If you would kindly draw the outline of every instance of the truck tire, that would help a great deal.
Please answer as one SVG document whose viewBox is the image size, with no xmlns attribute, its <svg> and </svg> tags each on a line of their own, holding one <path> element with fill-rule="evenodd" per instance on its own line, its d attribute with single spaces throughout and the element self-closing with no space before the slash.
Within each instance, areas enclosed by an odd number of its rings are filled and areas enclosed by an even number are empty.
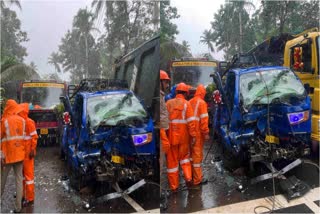
<svg viewBox="0 0 320 214">
<path fill-rule="evenodd" d="M 70 184 L 76 191 L 80 191 L 82 188 L 86 186 L 85 178 L 83 174 L 82 176 L 78 171 L 77 173 L 76 169 L 72 168 L 70 174 Z"/>
</svg>

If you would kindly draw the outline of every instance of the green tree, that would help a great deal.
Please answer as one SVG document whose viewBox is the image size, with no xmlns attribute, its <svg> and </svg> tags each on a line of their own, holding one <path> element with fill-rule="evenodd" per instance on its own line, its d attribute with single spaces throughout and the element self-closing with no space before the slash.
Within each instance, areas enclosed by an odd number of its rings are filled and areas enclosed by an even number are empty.
<svg viewBox="0 0 320 214">
<path fill-rule="evenodd" d="M 171 22 L 172 19 L 176 19 L 180 17 L 180 16 L 177 11 L 177 8 L 175 7 L 170 6 L 170 1 L 161 1 L 160 4 L 160 24 L 161 28 L 160 35 L 161 42 L 172 41 L 176 40 L 175 39 L 175 35 L 176 35 L 179 33 L 177 25 Z"/>
<path fill-rule="evenodd" d="M 19 62 L 23 62 L 24 58 L 27 54 L 26 48 L 21 45 L 22 42 L 26 42 L 28 41 L 27 34 L 26 32 L 21 30 L 21 23 L 17 16 L 16 12 L 11 10 L 8 8 L 2 8 L 1 11 L 1 60 L 4 56 L 15 57 Z"/>
<path fill-rule="evenodd" d="M 104 23 L 106 33 L 100 36 L 98 40 L 102 64 L 105 75 L 112 76 L 111 71 L 112 65 L 115 59 L 126 54 L 156 34 L 159 28 L 159 15 L 157 11 L 159 2 L 153 1 L 135 1 L 131 0 L 125 1 L 98 1 L 96 0 L 92 2 L 92 6 L 95 12 L 95 16 L 97 20 L 101 20 L 101 16 L 105 16 Z"/>
<path fill-rule="evenodd" d="M 95 30 L 92 18 L 94 16 L 85 9 L 80 9 L 77 14 L 74 18 L 73 22 L 72 29 L 67 31 L 66 35 L 62 38 L 57 57 L 54 52 L 50 57 L 51 64 L 60 64 L 63 69 L 63 71 L 71 73 L 71 79 L 74 83 L 78 83 L 81 79 L 86 78 L 96 78 L 100 76 L 100 58 L 99 49 L 91 32 Z M 55 66 L 57 71 L 58 67 Z"/>
<path fill-rule="evenodd" d="M 58 53 L 54 52 L 53 52 L 48 59 L 48 64 L 50 64 L 54 66 L 56 72 L 61 73 L 61 71 L 60 64 L 61 60 Z"/>
<path fill-rule="evenodd" d="M 38 69 L 37 65 L 32 61 L 29 66 L 30 66 L 31 69 L 35 71 L 39 70 Z"/>
<path fill-rule="evenodd" d="M 188 51 L 190 51 L 190 45 L 188 41 L 184 40 L 182 42 L 182 46 Z"/>
<path fill-rule="evenodd" d="M 245 52 L 249 50 L 254 46 L 255 42 L 255 38 L 253 26 L 250 22 L 250 18 L 246 8 L 245 9 L 245 4 L 241 4 L 238 2 L 233 2 L 221 6 L 217 13 L 214 14 L 214 19 L 211 23 L 212 37 L 212 41 L 216 46 L 218 51 L 224 50 L 225 54 L 225 59 L 229 59 L 236 53 L 241 52 Z M 239 36 L 241 30 L 242 36 Z"/>
<path fill-rule="evenodd" d="M 88 40 L 94 40 L 94 39 L 91 33 L 94 31 L 98 31 L 98 29 L 94 28 L 93 16 L 94 15 L 86 10 L 88 9 L 80 9 L 75 17 L 73 22 L 73 26 L 75 31 L 78 35 L 79 40 L 83 40 L 85 45 L 85 62 L 86 66 L 85 71 L 85 78 L 87 78 L 89 73 L 89 50 Z"/>
<path fill-rule="evenodd" d="M 22 10 L 22 8 L 19 0 L 1 0 L 0 3 L 0 7 L 2 12 L 3 10 L 11 5 L 15 5 L 16 6 L 21 10 Z"/>
<path fill-rule="evenodd" d="M 210 52 L 214 52 L 214 48 L 212 43 L 213 41 L 212 37 L 212 33 L 211 30 L 206 30 L 202 33 L 204 34 L 200 37 L 200 43 L 204 43 L 202 44 L 207 45 L 208 49 L 209 54 Z"/>
</svg>

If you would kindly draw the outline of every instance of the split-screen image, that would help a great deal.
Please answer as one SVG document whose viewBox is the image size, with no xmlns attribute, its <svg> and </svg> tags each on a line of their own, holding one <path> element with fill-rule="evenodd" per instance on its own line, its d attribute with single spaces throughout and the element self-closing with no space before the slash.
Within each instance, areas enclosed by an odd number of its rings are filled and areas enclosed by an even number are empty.
<svg viewBox="0 0 320 214">
<path fill-rule="evenodd" d="M 292 1 L 256 0 L 202 0 L 196 1 L 164 0 L 2 0 L 0 4 L 1 60 L 1 130 L 0 156 L 1 162 L 1 213 L 274 213 L 320 213 L 319 147 L 320 139 L 320 72 L 320 36 L 319 1 L 313 0 Z"/>
</svg>

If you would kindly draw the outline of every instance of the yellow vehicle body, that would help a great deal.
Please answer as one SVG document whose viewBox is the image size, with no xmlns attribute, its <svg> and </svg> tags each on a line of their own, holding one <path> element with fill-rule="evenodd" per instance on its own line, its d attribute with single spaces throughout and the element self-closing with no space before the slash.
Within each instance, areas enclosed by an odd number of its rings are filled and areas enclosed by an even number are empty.
<svg viewBox="0 0 320 214">
<path fill-rule="evenodd" d="M 309 95 L 312 101 L 312 133 L 311 135 L 312 143 L 315 147 L 314 148 L 319 146 L 320 142 L 320 102 L 319 104 L 320 96 L 320 87 L 319 89 L 320 81 L 319 67 L 320 65 L 320 32 L 313 32 L 308 31 L 302 33 L 298 35 L 293 39 L 286 42 L 284 53 L 284 62 L 283 66 L 291 67 L 304 84 L 309 84 L 310 88 L 310 92 Z M 301 51 L 300 62 L 296 62 L 297 58 L 296 52 L 293 51 L 297 50 L 294 48 L 300 48 Z M 299 68 L 299 63 L 301 65 Z M 314 29 L 310 30 L 314 31 Z"/>
</svg>

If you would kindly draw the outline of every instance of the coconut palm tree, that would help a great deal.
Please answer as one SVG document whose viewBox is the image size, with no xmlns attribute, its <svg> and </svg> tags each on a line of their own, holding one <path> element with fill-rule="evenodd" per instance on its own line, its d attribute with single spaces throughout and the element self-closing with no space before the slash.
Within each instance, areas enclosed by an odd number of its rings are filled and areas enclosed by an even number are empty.
<svg viewBox="0 0 320 214">
<path fill-rule="evenodd" d="M 188 51 L 190 51 L 190 45 L 188 41 L 184 40 L 182 42 L 182 46 Z"/>
<path fill-rule="evenodd" d="M 20 0 L 1 0 L 0 3 L 1 12 L 5 7 L 8 7 L 9 5 L 13 5 L 17 6 L 20 10 L 22 10 L 21 3 L 20 5 Z"/>
<path fill-rule="evenodd" d="M 89 69 L 88 63 L 89 65 L 88 58 L 88 41 L 90 38 L 93 39 L 93 37 L 91 33 L 94 31 L 99 31 L 98 29 L 94 27 L 94 15 L 91 13 L 86 9 L 80 9 L 74 19 L 73 24 L 74 27 L 78 35 L 79 40 L 84 39 L 85 44 L 86 66 L 85 78 L 86 78 L 88 77 Z"/>
<path fill-rule="evenodd" d="M 211 30 L 206 30 L 202 33 L 204 34 L 200 37 L 201 39 L 200 38 L 200 43 L 202 43 L 208 46 L 208 51 L 214 52 L 214 48 L 212 42 L 212 34 Z"/>
<path fill-rule="evenodd" d="M 61 71 L 60 64 L 59 66 L 60 60 L 60 58 L 58 53 L 54 52 L 53 52 L 48 59 L 48 64 L 50 64 L 54 66 L 56 72 L 60 73 Z"/>
</svg>

